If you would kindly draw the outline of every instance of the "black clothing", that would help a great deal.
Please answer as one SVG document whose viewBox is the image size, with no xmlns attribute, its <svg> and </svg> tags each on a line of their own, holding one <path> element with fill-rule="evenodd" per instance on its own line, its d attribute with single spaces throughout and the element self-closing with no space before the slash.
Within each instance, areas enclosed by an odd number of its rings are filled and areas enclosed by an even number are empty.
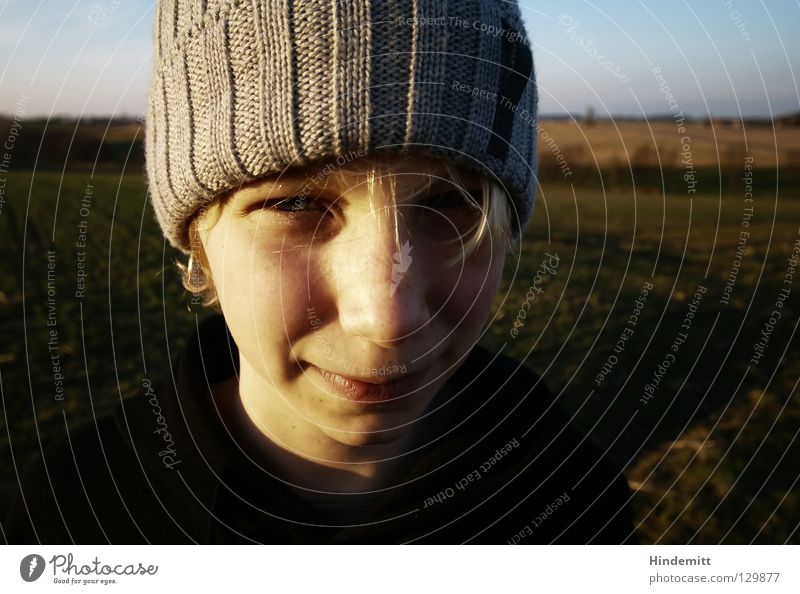
<svg viewBox="0 0 800 594">
<path fill-rule="evenodd" d="M 339 527 L 246 456 L 220 419 L 208 386 L 232 376 L 238 369 L 238 351 L 221 315 L 203 321 L 166 377 L 151 385 L 145 381 L 139 394 L 123 400 L 114 413 L 77 428 L 25 474 L 21 482 L 26 502 L 16 501 L 2 527 L 9 543 L 83 544 L 190 543 L 583 543 L 604 544 L 637 543 L 630 512 L 630 493 L 623 475 L 586 438 L 568 426 L 569 416 L 554 401 L 539 377 L 513 360 L 476 346 L 449 381 L 459 395 L 441 409 L 453 428 L 424 449 L 411 470 L 355 526 Z"/>
</svg>

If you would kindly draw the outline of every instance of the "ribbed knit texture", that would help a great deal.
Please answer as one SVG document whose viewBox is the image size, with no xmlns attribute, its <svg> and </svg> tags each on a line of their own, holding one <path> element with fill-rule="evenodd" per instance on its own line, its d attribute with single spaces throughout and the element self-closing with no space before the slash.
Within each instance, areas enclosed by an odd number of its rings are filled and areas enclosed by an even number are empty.
<svg viewBox="0 0 800 594">
<path fill-rule="evenodd" d="M 499 180 L 511 195 L 517 214 L 513 234 L 520 236 L 535 204 L 537 91 L 529 47 L 516 2 L 496 0 L 158 0 L 155 31 L 155 69 L 149 94 L 146 142 L 148 180 L 155 212 L 166 238 L 176 247 L 188 253 L 187 225 L 193 214 L 219 194 L 266 175 L 355 151 L 411 153 L 443 158 Z M 454 81 L 498 95 L 495 101 L 453 87 Z"/>
</svg>

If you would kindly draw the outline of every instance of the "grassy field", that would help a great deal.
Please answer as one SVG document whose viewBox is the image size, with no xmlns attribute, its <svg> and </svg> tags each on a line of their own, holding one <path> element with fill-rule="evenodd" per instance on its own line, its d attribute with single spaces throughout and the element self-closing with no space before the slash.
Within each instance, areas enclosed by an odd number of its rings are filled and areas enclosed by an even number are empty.
<svg viewBox="0 0 800 594">
<path fill-rule="evenodd" d="M 799 542 L 798 453 L 800 359 L 796 347 L 800 287 L 793 283 L 758 364 L 749 362 L 778 299 L 794 243 L 800 239 L 800 195 L 788 192 L 757 191 L 747 241 L 737 256 L 745 204 L 742 191 L 687 195 L 609 187 L 606 192 L 561 183 L 543 186 L 534 219 L 519 254 L 508 258 L 506 278 L 483 343 L 527 363 L 575 414 L 575 422 L 622 465 L 635 492 L 634 507 L 642 542 L 681 543 Z M 11 492 L 17 471 L 46 443 L 135 390 L 142 378 L 162 374 L 196 321 L 172 264 L 173 251 L 166 247 L 149 208 L 141 176 L 17 172 L 7 175 L 6 198 L 0 213 L 0 241 L 5 257 L 0 260 L 0 382 L 4 431 L 0 435 L 0 478 L 3 494 Z M 531 285 L 541 288 L 514 337 L 511 331 Z M 52 342 L 56 341 L 65 398 L 57 401 Z M 645 283 L 653 284 L 634 327 L 628 323 Z M 546 252 L 559 258 L 555 272 L 536 276 Z M 670 352 L 674 357 L 650 394 L 645 388 Z M 720 302 L 734 262 L 739 270 L 726 305 Z M 692 302 L 699 285 L 706 289 L 695 308 Z M 85 234 L 86 248 L 75 247 Z M 688 330 L 685 320 L 694 308 Z M 613 350 L 623 335 L 622 349 Z"/>
</svg>

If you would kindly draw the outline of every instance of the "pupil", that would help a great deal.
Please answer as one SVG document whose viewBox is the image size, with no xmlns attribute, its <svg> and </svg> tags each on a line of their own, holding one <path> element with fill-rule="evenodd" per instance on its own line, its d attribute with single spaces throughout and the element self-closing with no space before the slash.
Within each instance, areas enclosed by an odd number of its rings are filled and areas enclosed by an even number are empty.
<svg viewBox="0 0 800 594">
<path fill-rule="evenodd" d="M 304 210 L 310 204 L 308 198 L 303 196 L 295 196 L 281 201 L 275 204 L 275 208 L 282 211 L 290 211 L 288 212 Z"/>
<path fill-rule="evenodd" d="M 445 208 L 462 206 L 466 203 L 460 192 L 456 191 L 452 191 L 436 195 L 430 200 L 428 206 L 436 208 L 439 207 L 445 207 Z"/>
</svg>

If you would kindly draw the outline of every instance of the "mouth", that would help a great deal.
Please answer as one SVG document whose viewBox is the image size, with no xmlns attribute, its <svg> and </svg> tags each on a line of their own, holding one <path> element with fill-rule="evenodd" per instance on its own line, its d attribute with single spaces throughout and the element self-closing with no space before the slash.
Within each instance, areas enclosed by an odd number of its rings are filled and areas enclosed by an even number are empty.
<svg viewBox="0 0 800 594">
<path fill-rule="evenodd" d="M 395 379 L 384 380 L 386 378 L 371 377 L 367 379 L 357 378 L 341 375 L 318 367 L 310 363 L 308 368 L 324 380 L 334 393 L 349 401 L 365 404 L 384 403 L 407 396 L 411 396 L 413 392 L 423 384 L 425 372 L 418 372 L 404 375 Z"/>
</svg>

